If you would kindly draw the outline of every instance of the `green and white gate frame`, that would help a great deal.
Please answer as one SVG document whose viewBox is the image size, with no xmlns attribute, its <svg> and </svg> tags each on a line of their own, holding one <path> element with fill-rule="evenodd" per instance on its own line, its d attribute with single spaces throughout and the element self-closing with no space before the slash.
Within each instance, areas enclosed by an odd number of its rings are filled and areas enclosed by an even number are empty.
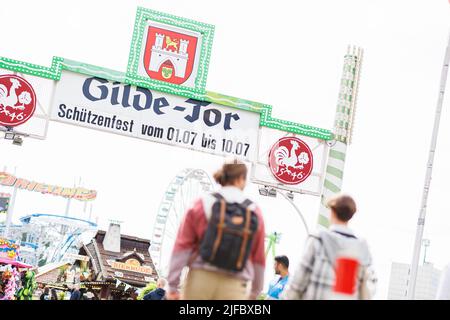
<svg viewBox="0 0 450 320">
<path fill-rule="evenodd" d="M 350 48 L 349 46 L 344 62 L 343 75 L 342 75 L 339 95 L 334 124 L 334 139 L 329 142 L 330 147 L 328 155 L 328 160 L 321 195 L 318 223 L 320 226 L 329 227 L 329 210 L 327 206 L 328 199 L 341 191 L 342 187 L 347 147 L 351 142 L 353 131 L 353 126 L 356 109 L 357 96 L 363 52 L 362 48 Z"/>
<path fill-rule="evenodd" d="M 301 135 L 326 141 L 329 146 L 328 161 L 322 187 L 318 225 L 325 227 L 329 226 L 329 214 L 326 205 L 327 198 L 341 191 L 347 145 L 351 143 L 352 127 L 356 104 L 357 91 L 362 57 L 362 48 L 349 48 L 345 56 L 344 67 L 333 131 L 312 126 L 273 118 L 271 105 L 255 102 L 205 90 L 205 88 L 214 31 L 215 26 L 139 7 L 137 11 L 127 71 L 122 72 L 60 57 L 53 57 L 51 66 L 47 67 L 3 57 L 0 57 L 0 68 L 24 75 L 29 75 L 51 80 L 59 81 L 63 70 L 150 89 L 179 96 L 205 101 L 242 110 L 259 113 L 260 117 L 260 126 L 279 130 L 288 133 Z M 201 33 L 203 37 L 200 58 L 200 62 L 194 87 L 188 87 L 151 79 L 138 75 L 136 69 L 136 62 L 139 58 L 140 44 L 147 19 Z M 16 134 L 33 137 L 33 135 L 13 130 Z M 51 115 L 47 115 L 47 120 L 46 131 Z M 5 127 L 0 127 L 0 131 L 6 131 Z M 34 138 L 43 138 L 38 135 Z"/>
</svg>

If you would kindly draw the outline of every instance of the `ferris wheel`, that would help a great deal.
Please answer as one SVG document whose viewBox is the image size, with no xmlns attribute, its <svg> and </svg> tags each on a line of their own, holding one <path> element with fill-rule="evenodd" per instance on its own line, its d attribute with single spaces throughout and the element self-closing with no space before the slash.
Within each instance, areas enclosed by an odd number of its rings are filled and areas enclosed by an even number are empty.
<svg viewBox="0 0 450 320">
<path fill-rule="evenodd" d="M 157 215 L 154 223 L 150 251 L 153 262 L 160 276 L 167 276 L 170 256 L 181 220 L 187 209 L 192 205 L 193 201 L 206 192 L 212 191 L 214 187 L 209 175 L 203 170 L 199 169 L 184 169 L 176 175 L 166 190 L 159 207 Z"/>
</svg>

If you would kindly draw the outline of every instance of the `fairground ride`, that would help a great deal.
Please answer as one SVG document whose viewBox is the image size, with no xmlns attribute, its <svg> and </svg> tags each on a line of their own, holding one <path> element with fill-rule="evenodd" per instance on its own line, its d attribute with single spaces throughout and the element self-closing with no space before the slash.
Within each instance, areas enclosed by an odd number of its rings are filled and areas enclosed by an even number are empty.
<svg viewBox="0 0 450 320">
<path fill-rule="evenodd" d="M 66 253 L 78 253 L 78 249 L 83 241 L 93 237 L 97 229 L 97 224 L 90 221 L 80 219 L 61 215 L 45 214 L 41 214 L 37 213 L 22 217 L 20 220 L 22 224 L 13 226 L 10 230 L 10 237 L 14 239 L 18 239 L 29 244 L 34 244 L 35 250 L 34 260 L 31 256 L 28 262 L 34 265 L 42 266 L 48 263 L 57 262 L 61 261 Z"/>
<path fill-rule="evenodd" d="M 200 169 L 192 169 L 188 168 L 179 172 L 171 182 L 165 192 L 160 204 L 153 227 L 153 231 L 150 250 L 151 257 L 160 276 L 166 276 L 168 271 L 168 267 L 170 255 L 181 219 L 186 210 L 192 203 L 196 199 L 201 195 L 214 189 L 212 181 L 206 172 Z"/>
</svg>

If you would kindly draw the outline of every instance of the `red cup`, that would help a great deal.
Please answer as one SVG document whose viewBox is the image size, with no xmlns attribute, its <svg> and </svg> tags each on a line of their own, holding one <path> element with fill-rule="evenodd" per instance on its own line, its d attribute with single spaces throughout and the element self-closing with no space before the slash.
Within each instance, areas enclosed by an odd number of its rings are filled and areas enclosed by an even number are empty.
<svg viewBox="0 0 450 320">
<path fill-rule="evenodd" d="M 353 258 L 345 257 L 341 257 L 336 259 L 336 280 L 334 288 L 334 292 L 346 294 L 351 295 L 355 293 L 356 287 L 357 273 L 359 265 L 359 261 Z"/>
</svg>

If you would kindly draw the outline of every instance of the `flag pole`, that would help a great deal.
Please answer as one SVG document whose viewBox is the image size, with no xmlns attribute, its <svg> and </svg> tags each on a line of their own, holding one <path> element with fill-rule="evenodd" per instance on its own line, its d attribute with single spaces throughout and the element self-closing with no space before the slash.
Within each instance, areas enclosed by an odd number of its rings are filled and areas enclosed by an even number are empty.
<svg viewBox="0 0 450 320">
<path fill-rule="evenodd" d="M 410 274 L 407 292 L 407 297 L 409 300 L 413 300 L 415 296 L 415 291 L 420 254 L 424 228 L 428 196 L 431 182 L 433 166 L 437 142 L 442 109 L 448 72 L 450 57 L 450 32 L 449 34 L 443 64 L 442 66 L 440 84 L 438 98 L 435 115 L 434 125 L 426 170 L 425 181 L 423 189 L 422 201 L 418 220 L 412 261 L 410 269 Z"/>
</svg>

